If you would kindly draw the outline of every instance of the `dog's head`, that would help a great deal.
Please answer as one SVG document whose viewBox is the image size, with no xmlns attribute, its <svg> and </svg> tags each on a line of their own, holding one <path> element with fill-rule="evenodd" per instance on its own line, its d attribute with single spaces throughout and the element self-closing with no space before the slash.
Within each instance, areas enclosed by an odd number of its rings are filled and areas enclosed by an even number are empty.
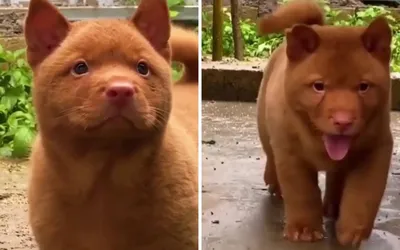
<svg viewBox="0 0 400 250">
<path fill-rule="evenodd" d="M 170 33 L 169 11 L 165 0 L 150 0 L 142 1 L 136 12 L 130 20 L 94 20 L 71 23 L 52 5 L 46 0 L 31 0 L 25 26 L 25 36 L 27 44 L 27 58 L 34 72 L 34 102 L 41 129 L 64 130 L 95 137 L 122 136 L 126 138 L 143 136 L 156 130 L 162 130 L 168 119 L 171 107 L 171 79 L 169 39 Z"/>
<path fill-rule="evenodd" d="M 286 33 L 287 41 L 286 51 L 288 63 L 285 79 L 285 89 L 288 100 L 291 106 L 313 130 L 315 134 L 322 137 L 327 151 L 330 157 L 335 160 L 340 160 L 344 158 L 354 137 L 359 136 L 369 123 L 381 112 L 387 112 L 390 88 L 390 56 L 391 30 L 385 18 L 380 17 L 371 22 L 368 27 L 341 27 L 296 25 Z"/>
</svg>

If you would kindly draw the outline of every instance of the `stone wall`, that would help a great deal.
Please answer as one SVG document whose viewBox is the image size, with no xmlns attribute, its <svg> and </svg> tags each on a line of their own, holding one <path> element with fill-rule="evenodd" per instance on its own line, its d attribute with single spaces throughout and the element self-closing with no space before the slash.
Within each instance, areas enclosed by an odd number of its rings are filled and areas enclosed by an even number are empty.
<svg viewBox="0 0 400 250">
<path fill-rule="evenodd" d="M 25 13 L 11 12 L 7 12 L 3 13 L 0 13 L 0 37 L 8 37 L 17 36 L 22 34 L 22 24 L 24 17 Z"/>
<path fill-rule="evenodd" d="M 6 37 L 0 37 L 0 43 L 4 48 L 8 50 L 12 50 L 12 51 L 24 48 L 26 46 L 24 37 L 21 35 L 22 36 Z"/>
</svg>

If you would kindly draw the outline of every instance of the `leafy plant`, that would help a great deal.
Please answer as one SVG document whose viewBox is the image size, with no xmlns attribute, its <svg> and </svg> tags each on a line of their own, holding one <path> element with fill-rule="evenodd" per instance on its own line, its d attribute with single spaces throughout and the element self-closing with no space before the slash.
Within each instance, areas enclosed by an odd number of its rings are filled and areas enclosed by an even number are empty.
<svg viewBox="0 0 400 250">
<path fill-rule="evenodd" d="M 270 55 L 275 48 L 283 41 L 282 35 L 278 34 L 272 34 L 265 37 L 259 36 L 255 24 L 249 20 L 241 20 L 240 25 L 242 33 L 245 46 L 245 56 L 250 57 L 259 57 L 266 56 Z M 231 16 L 229 11 L 225 7 L 223 10 L 224 17 L 223 26 L 223 56 L 233 56 L 233 33 L 231 23 Z M 202 29 L 202 50 L 203 54 L 212 54 L 212 30 L 207 27 Z M 203 12 L 203 23 L 212 23 L 208 16 Z"/>
<path fill-rule="evenodd" d="M 183 67 L 180 63 L 174 62 L 172 64 L 172 79 L 175 81 L 179 80 L 182 77 L 183 73 Z"/>
<path fill-rule="evenodd" d="M 0 44 L 0 157 L 24 157 L 28 155 L 33 138 L 34 138 L 36 129 L 35 118 L 32 105 L 31 90 L 32 73 L 26 62 L 23 58 L 24 50 L 20 50 L 13 52 L 5 50 Z"/>
<path fill-rule="evenodd" d="M 321 3 L 325 9 L 326 17 L 326 22 L 331 25 L 344 26 L 367 26 L 376 16 L 384 15 L 390 23 L 393 33 L 391 70 L 396 72 L 400 72 L 400 21 L 396 20 L 387 8 L 380 6 L 372 6 L 358 11 L 352 14 L 347 14 L 337 9 L 333 9 L 322 0 Z M 272 34 L 267 36 L 261 37 L 258 34 L 256 24 L 249 20 L 242 20 L 240 25 L 245 44 L 245 56 L 250 57 L 268 57 L 283 41 L 283 34 Z M 224 56 L 233 56 L 233 50 L 232 29 L 231 24 L 230 13 L 224 8 L 223 37 L 223 48 Z M 202 33 L 202 48 L 203 54 L 212 54 L 212 30 L 208 28 L 203 28 Z M 209 16 L 204 13 L 202 17 L 204 23 L 211 23 Z M 286 2 L 287 0 L 281 1 Z"/>
<path fill-rule="evenodd" d="M 185 3 L 185 1 L 183 0 L 169 0 L 167 1 L 170 12 L 170 17 L 172 18 L 176 17 L 179 13 L 178 9 L 184 5 Z"/>
<path fill-rule="evenodd" d="M 263 37 L 259 36 L 255 24 L 249 20 L 241 20 L 240 25 L 242 33 L 245 46 L 245 56 L 250 57 L 259 57 L 266 56 L 270 55 L 275 48 L 280 45 L 283 40 L 283 36 L 279 34 L 273 34 Z M 233 36 L 231 22 L 231 16 L 229 11 L 225 7 L 223 10 L 224 17 L 223 28 L 223 56 L 229 56 L 233 55 Z M 203 54 L 212 54 L 212 31 L 207 27 L 202 29 L 202 50 Z M 208 23 L 212 23 L 208 16 L 203 12 L 203 22 Z"/>
<path fill-rule="evenodd" d="M 184 5 L 185 3 L 185 1 L 183 0 L 168 0 L 167 3 L 170 10 L 170 14 L 171 18 L 176 17 L 179 13 L 178 9 Z M 134 6 L 139 4 L 140 0 L 125 0 L 124 3 L 129 6 Z"/>
<path fill-rule="evenodd" d="M 385 16 L 389 23 L 393 31 L 392 46 L 392 54 L 391 67 L 392 71 L 396 72 L 400 72 L 400 22 L 394 18 L 390 11 L 386 8 L 381 6 L 372 6 L 362 10 L 358 11 L 353 14 L 349 14 L 345 15 L 341 12 L 336 10 L 332 10 L 329 6 L 325 5 L 325 10 L 327 14 L 327 22 L 332 25 L 343 26 L 365 26 L 367 25 L 378 16 Z"/>
</svg>

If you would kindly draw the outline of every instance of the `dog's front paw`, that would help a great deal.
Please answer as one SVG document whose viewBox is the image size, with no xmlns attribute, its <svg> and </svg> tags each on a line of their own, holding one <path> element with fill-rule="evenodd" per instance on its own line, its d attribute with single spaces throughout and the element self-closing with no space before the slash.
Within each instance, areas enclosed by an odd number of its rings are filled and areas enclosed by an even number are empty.
<svg viewBox="0 0 400 250">
<path fill-rule="evenodd" d="M 336 226 L 336 237 L 338 241 L 342 246 L 346 246 L 359 247 L 363 240 L 364 240 L 368 239 L 371 233 L 372 229 L 371 227 L 355 226 L 350 225 L 346 225 L 346 223 L 342 222 L 339 221 Z"/>
<path fill-rule="evenodd" d="M 318 228 L 314 227 L 305 227 L 293 226 L 289 224 L 285 226 L 284 233 L 284 238 L 289 240 L 290 241 L 297 242 L 301 241 L 302 242 L 313 242 L 321 240 L 324 238 L 324 233 L 322 227 Z"/>
</svg>

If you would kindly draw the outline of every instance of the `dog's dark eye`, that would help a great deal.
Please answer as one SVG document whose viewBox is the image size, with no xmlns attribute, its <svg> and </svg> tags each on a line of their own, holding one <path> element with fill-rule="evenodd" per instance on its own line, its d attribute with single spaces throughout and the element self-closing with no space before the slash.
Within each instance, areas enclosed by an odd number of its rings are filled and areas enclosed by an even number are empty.
<svg viewBox="0 0 400 250">
<path fill-rule="evenodd" d="M 357 90 L 361 93 L 365 93 L 369 88 L 370 87 L 368 83 L 366 82 L 362 82 L 359 84 L 359 89 Z"/>
<path fill-rule="evenodd" d="M 149 71 L 148 65 L 145 62 L 141 61 L 137 64 L 137 72 L 140 74 L 144 76 L 148 76 L 150 72 Z"/>
<path fill-rule="evenodd" d="M 74 67 L 72 68 L 72 72 L 77 75 L 82 75 L 88 73 L 89 69 L 87 64 L 85 63 L 87 62 L 81 61 L 77 63 L 76 63 Z"/>
<path fill-rule="evenodd" d="M 321 81 L 317 81 L 313 83 L 313 89 L 317 92 L 319 93 L 324 91 L 325 90 L 325 86 L 323 82 Z"/>
</svg>

